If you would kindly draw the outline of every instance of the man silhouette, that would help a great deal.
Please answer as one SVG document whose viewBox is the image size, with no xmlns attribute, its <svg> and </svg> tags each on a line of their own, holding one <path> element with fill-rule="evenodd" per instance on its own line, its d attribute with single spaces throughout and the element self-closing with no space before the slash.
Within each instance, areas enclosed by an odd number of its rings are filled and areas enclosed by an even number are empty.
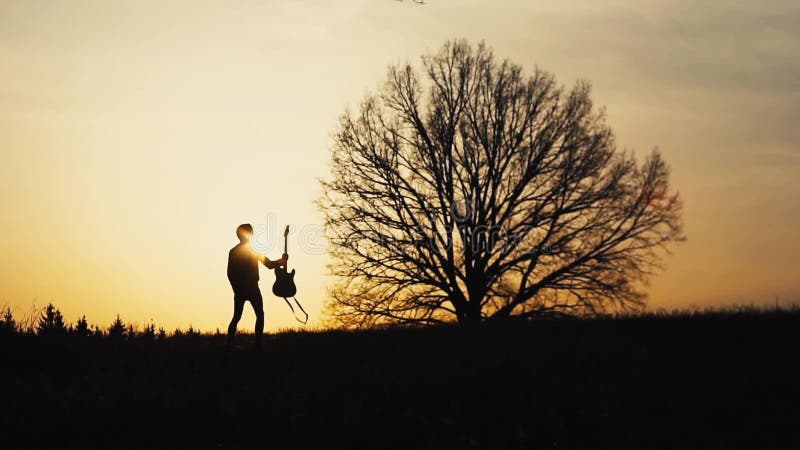
<svg viewBox="0 0 800 450">
<path fill-rule="evenodd" d="M 261 341 L 264 325 L 263 299 L 258 285 L 259 277 L 258 262 L 262 263 L 270 270 L 287 264 L 288 255 L 284 253 L 278 261 L 271 261 L 266 256 L 256 253 L 250 245 L 253 229 L 250 224 L 242 224 L 237 228 L 236 233 L 240 243 L 231 249 L 229 253 L 227 269 L 227 275 L 234 293 L 234 314 L 228 328 L 227 345 L 230 346 L 233 342 L 238 323 L 242 315 L 245 301 L 250 301 L 256 316 L 255 334 L 257 347 L 261 347 Z"/>
</svg>

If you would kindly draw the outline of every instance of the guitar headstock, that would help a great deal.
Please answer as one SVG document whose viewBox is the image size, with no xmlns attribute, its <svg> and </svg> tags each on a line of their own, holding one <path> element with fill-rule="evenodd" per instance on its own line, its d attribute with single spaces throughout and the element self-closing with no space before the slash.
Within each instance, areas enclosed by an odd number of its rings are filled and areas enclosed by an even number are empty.
<svg viewBox="0 0 800 450">
<path fill-rule="evenodd" d="M 285 228 L 284 235 L 285 239 L 288 236 L 289 232 L 289 226 L 288 224 Z"/>
</svg>

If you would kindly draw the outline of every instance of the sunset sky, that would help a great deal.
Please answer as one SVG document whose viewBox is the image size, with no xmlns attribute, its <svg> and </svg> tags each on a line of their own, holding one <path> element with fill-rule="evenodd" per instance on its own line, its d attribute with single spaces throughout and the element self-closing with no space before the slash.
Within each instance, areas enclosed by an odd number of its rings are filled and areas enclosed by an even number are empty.
<svg viewBox="0 0 800 450">
<path fill-rule="evenodd" d="M 320 232 L 321 215 L 313 203 L 320 193 L 318 178 L 327 176 L 329 152 L 338 115 L 380 84 L 389 64 L 412 60 L 455 37 L 487 42 L 500 58 L 508 58 L 531 70 L 538 65 L 568 86 L 581 78 L 591 81 L 596 104 L 604 105 L 620 146 L 643 155 L 657 145 L 673 169 L 673 183 L 684 199 L 687 242 L 677 246 L 665 272 L 651 281 L 649 307 L 680 307 L 800 301 L 800 8 L 796 1 L 614 1 L 428 0 L 424 6 L 391 0 L 133 1 L 0 1 L 0 301 L 20 314 L 53 300 L 71 322 L 85 313 L 89 322 L 107 326 L 117 313 L 130 322 L 224 330 L 233 307 L 225 272 L 227 252 L 236 242 L 235 226 L 248 221 L 272 239 L 258 244 L 270 257 L 280 257 L 279 234 L 287 222 L 296 228 L 290 239 L 290 266 L 298 270 L 299 295 L 316 324 L 325 295 L 327 258 Z M 268 331 L 294 325 L 287 307 L 268 293 L 274 275 L 261 269 Z M 239 329 L 252 327 L 254 316 L 248 306 Z"/>
</svg>

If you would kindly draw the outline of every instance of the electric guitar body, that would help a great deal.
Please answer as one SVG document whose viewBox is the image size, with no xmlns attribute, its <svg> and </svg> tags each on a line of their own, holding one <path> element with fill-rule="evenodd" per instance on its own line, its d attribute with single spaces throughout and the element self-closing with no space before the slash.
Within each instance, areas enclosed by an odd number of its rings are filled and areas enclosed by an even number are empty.
<svg viewBox="0 0 800 450">
<path fill-rule="evenodd" d="M 295 272 L 293 268 L 289 273 L 285 267 L 279 267 L 275 269 L 276 279 L 272 289 L 273 294 L 279 297 L 295 297 L 297 290 L 294 280 Z"/>
<path fill-rule="evenodd" d="M 275 296 L 286 298 L 296 296 L 297 289 L 294 281 L 295 271 L 293 268 L 290 272 L 287 266 L 279 266 L 275 270 L 276 279 L 271 290 Z M 288 253 L 288 240 L 289 226 L 286 226 L 284 233 L 284 241 L 285 239 L 284 253 Z"/>
</svg>

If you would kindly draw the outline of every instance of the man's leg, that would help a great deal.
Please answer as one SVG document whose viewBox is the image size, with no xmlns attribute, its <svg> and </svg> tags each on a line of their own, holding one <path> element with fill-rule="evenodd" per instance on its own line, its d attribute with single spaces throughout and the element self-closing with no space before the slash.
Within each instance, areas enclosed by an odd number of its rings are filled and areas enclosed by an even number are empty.
<svg viewBox="0 0 800 450">
<path fill-rule="evenodd" d="M 233 343 L 233 339 L 236 332 L 237 326 L 241 318 L 243 311 L 244 304 L 244 300 L 235 295 L 234 298 L 234 311 L 233 316 L 228 328 L 227 339 L 227 344 L 230 345 Z"/>
<path fill-rule="evenodd" d="M 256 318 L 255 331 L 256 345 L 260 347 L 263 333 L 264 325 L 264 319 L 263 300 L 259 289 L 256 296 L 251 301 Z"/>
</svg>

